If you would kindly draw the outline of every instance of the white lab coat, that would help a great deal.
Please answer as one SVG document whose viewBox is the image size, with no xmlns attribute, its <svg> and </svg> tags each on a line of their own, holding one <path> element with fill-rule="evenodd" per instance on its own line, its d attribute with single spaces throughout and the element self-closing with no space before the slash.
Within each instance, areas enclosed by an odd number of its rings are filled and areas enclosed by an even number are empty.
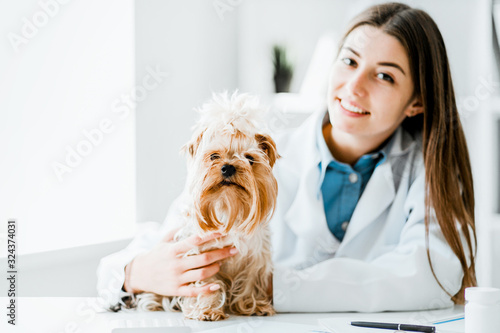
<svg viewBox="0 0 500 333">
<path fill-rule="evenodd" d="M 277 207 L 271 222 L 273 253 L 275 271 L 273 280 L 275 309 L 280 312 L 303 312 L 413 310 L 442 308 L 453 305 L 450 298 L 439 286 L 431 272 L 426 253 L 424 219 L 424 171 L 420 140 L 412 138 L 408 133 L 399 128 L 389 143 L 387 160 L 375 169 L 355 209 L 342 243 L 338 242 L 328 229 L 321 196 L 318 191 L 320 172 L 318 166 L 320 157 L 315 138 L 316 132 L 323 120 L 325 112 L 318 112 L 307 119 L 302 126 L 292 132 L 275 137 L 281 157 L 274 168 L 279 190 Z M 150 230 L 136 237 L 127 248 L 102 259 L 98 269 L 98 292 L 110 304 L 116 304 L 125 293 L 121 289 L 124 279 L 124 266 L 138 254 L 149 250 L 160 240 L 175 218 L 177 210 L 175 202 L 160 230 Z M 429 232 L 431 256 L 435 273 L 451 295 L 459 290 L 463 274 L 459 262 L 445 241 L 436 223 L 432 223 Z"/>
</svg>

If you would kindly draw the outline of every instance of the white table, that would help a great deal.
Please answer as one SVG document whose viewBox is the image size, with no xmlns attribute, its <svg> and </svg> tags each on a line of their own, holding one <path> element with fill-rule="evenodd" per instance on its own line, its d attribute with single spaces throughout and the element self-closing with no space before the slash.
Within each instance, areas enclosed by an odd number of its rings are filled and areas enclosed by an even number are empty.
<svg viewBox="0 0 500 333">
<path fill-rule="evenodd" d="M 463 306 L 442 310 L 411 312 L 357 313 L 285 313 L 270 317 L 245 317 L 231 316 L 229 319 L 217 322 L 202 322 L 184 319 L 182 313 L 122 311 L 116 313 L 103 311 L 98 298 L 44 298 L 17 298 L 16 323 L 15 328 L 7 324 L 6 309 L 4 305 L 8 302 L 7 298 L 1 296 L 0 301 L 2 310 L 0 326 L 0 332 L 24 332 L 71 333 L 110 333 L 113 328 L 120 327 L 153 327 L 157 325 L 164 326 L 190 326 L 193 332 L 198 332 L 230 325 L 239 324 L 238 332 L 259 332 L 259 327 L 273 321 L 312 325 L 321 330 L 317 319 L 348 316 L 355 320 L 361 320 L 384 321 L 397 319 L 403 322 L 410 320 L 424 324 L 439 318 L 452 316 L 463 312 Z"/>
</svg>

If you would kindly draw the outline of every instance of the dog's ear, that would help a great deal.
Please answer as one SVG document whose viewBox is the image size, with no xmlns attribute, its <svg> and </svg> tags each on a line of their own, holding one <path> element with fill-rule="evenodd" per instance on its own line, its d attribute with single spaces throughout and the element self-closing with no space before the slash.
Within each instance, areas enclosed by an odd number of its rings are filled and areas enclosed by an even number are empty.
<svg viewBox="0 0 500 333">
<path fill-rule="evenodd" d="M 265 152 L 268 157 L 271 168 L 280 156 L 277 151 L 276 145 L 274 141 L 269 135 L 265 134 L 256 134 L 255 137 L 259 145 L 259 148 Z"/>
<path fill-rule="evenodd" d="M 203 136 L 203 131 L 197 135 L 193 136 L 193 138 L 181 148 L 181 152 L 186 154 L 186 153 L 190 155 L 188 156 L 194 157 L 201 141 Z"/>
</svg>

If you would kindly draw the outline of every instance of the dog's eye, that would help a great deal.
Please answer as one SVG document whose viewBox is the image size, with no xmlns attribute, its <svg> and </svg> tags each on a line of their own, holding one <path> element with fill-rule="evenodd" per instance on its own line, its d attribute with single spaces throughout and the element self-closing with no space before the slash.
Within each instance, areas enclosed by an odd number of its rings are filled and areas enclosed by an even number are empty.
<svg viewBox="0 0 500 333">
<path fill-rule="evenodd" d="M 220 156 L 216 153 L 214 153 L 210 155 L 210 160 L 214 161 L 215 160 L 220 158 Z"/>
<path fill-rule="evenodd" d="M 253 165 L 254 161 L 254 158 L 250 155 L 245 155 L 245 156 L 249 161 L 250 165 Z"/>
</svg>

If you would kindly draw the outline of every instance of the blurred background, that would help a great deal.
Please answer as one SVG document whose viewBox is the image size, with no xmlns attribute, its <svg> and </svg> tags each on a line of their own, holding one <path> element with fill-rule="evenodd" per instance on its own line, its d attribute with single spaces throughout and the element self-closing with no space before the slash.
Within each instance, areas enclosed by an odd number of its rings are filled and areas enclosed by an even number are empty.
<svg viewBox="0 0 500 333">
<path fill-rule="evenodd" d="M 125 247 L 136 232 L 149 222 L 162 222 L 172 201 L 181 193 L 185 178 L 185 162 L 178 149 L 190 138 L 190 129 L 196 119 L 195 108 L 211 97 L 212 92 L 240 90 L 257 94 L 276 112 L 275 131 L 298 126 L 308 115 L 325 105 L 326 79 L 338 39 L 350 19 L 367 7 L 382 1 L 350 0 L 186 0 L 106 0 L 26 0 L 14 2 L 2 0 L 0 4 L 0 196 L 0 257 L 6 257 L 7 220 L 17 219 L 17 248 L 19 259 L 20 296 L 95 296 L 95 270 L 101 257 Z M 480 285 L 500 287 L 500 145 L 499 51 L 495 22 L 497 8 L 492 0 L 415 0 L 402 2 L 427 11 L 437 22 L 447 46 L 459 108 L 471 152 L 476 192 L 479 251 L 478 273 Z M 276 94 L 273 61 L 281 60 L 281 75 L 287 83 L 280 83 L 282 93 Z"/>
</svg>

